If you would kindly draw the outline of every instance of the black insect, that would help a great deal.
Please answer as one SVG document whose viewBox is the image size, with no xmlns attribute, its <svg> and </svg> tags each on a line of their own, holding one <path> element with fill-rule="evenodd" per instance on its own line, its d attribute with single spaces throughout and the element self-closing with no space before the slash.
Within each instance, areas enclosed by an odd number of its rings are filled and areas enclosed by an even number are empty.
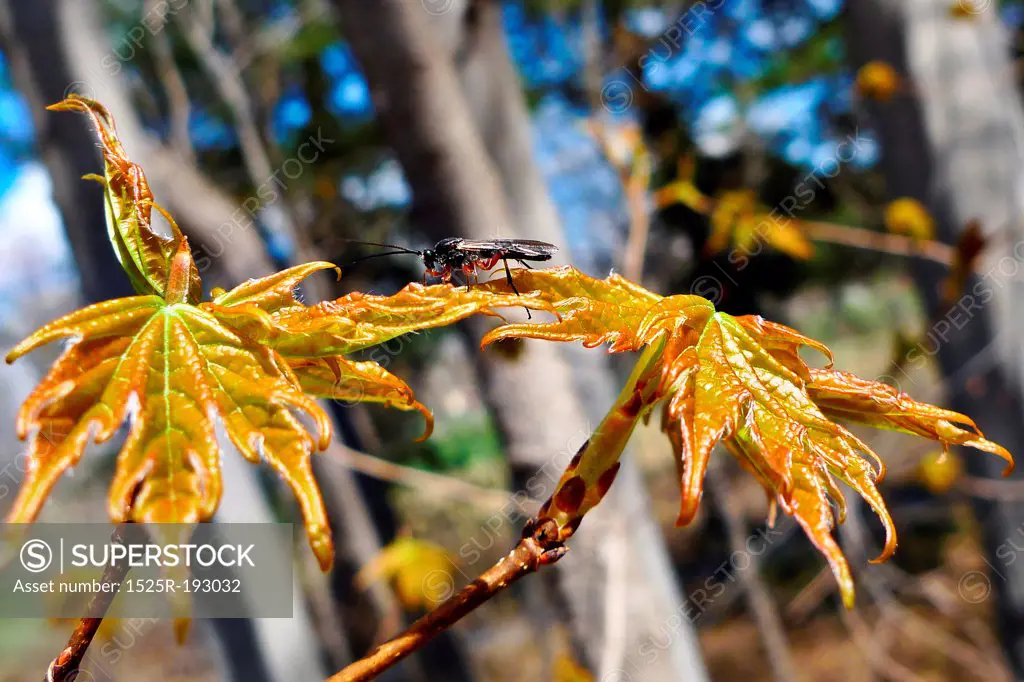
<svg viewBox="0 0 1024 682">
<path fill-rule="evenodd" d="M 395 245 L 370 242 L 356 242 L 376 246 L 394 249 L 394 251 L 370 255 L 353 262 L 372 258 L 405 253 L 420 256 L 426 271 L 425 276 L 439 277 L 444 282 L 450 282 L 455 271 L 460 270 L 469 278 L 477 280 L 479 271 L 488 271 L 495 267 L 499 261 L 503 264 L 508 284 L 515 294 L 520 294 L 512 278 L 508 263 L 509 259 L 529 268 L 528 261 L 537 262 L 549 260 L 559 250 L 555 245 L 541 241 L 520 239 L 508 239 L 474 240 L 457 237 L 441 239 L 430 249 L 419 251 Z"/>
<path fill-rule="evenodd" d="M 527 261 L 548 261 L 559 250 L 556 246 L 542 241 L 513 239 L 473 240 L 455 237 L 442 239 L 431 249 L 418 251 L 395 245 L 370 242 L 357 242 L 371 245 L 394 249 L 394 251 L 370 255 L 359 260 L 405 253 L 420 256 L 426 270 L 426 275 L 437 277 L 446 282 L 450 281 L 455 271 L 460 270 L 468 277 L 477 277 L 479 271 L 487 271 L 495 267 L 499 261 L 503 263 L 508 283 L 515 293 L 519 293 L 514 284 L 508 264 L 509 259 L 529 268 Z"/>
</svg>

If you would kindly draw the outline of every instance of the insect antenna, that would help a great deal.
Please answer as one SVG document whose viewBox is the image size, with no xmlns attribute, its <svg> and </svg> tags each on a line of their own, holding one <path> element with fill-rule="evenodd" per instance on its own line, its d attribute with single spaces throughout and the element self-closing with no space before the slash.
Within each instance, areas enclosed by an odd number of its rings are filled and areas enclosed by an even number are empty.
<svg viewBox="0 0 1024 682">
<path fill-rule="evenodd" d="M 364 261 L 375 258 L 397 255 L 410 254 L 420 256 L 419 252 L 408 250 L 402 250 L 396 251 L 372 254 L 354 259 L 340 266 L 342 269 L 347 268 Z"/>
<path fill-rule="evenodd" d="M 393 249 L 392 251 L 377 253 L 364 256 L 354 259 L 340 266 L 342 270 L 363 261 L 375 258 L 403 254 L 411 254 L 422 258 L 423 252 L 406 248 L 399 245 L 348 239 L 342 239 L 341 241 L 358 244 Z"/>
<path fill-rule="evenodd" d="M 348 239 L 340 239 L 338 240 L 350 243 L 394 249 L 396 252 L 409 253 L 417 255 L 422 255 L 423 251 L 414 250 L 398 245 L 367 241 Z M 380 255 L 391 255 L 390 254 L 377 254 Z"/>
</svg>

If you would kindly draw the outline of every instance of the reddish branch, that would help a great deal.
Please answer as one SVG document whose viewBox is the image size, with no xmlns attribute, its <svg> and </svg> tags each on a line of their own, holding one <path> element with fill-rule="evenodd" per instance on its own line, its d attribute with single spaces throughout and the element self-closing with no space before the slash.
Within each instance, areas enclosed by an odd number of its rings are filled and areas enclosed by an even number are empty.
<svg viewBox="0 0 1024 682">
<path fill-rule="evenodd" d="M 812 240 L 825 242 L 908 257 L 917 256 L 936 262 L 949 265 L 953 262 L 955 249 L 945 244 L 934 241 L 919 241 L 903 235 L 877 232 L 861 228 L 816 221 L 800 221 L 806 236 Z"/>
<path fill-rule="evenodd" d="M 541 521 L 531 521 L 524 530 L 523 537 L 511 552 L 472 582 L 435 609 L 414 623 L 405 631 L 377 648 L 364 658 L 350 665 L 330 678 L 327 682 L 358 682 L 372 679 L 421 647 L 427 642 L 520 578 L 560 559 L 568 551 L 558 538 L 558 527 L 554 521 L 549 519 Z"/>
<path fill-rule="evenodd" d="M 85 612 L 91 616 L 81 618 L 70 638 L 67 645 L 48 667 L 45 682 L 70 682 L 75 679 L 89 647 L 118 591 L 96 591 Z M 112 562 L 105 567 L 101 582 L 121 584 L 130 568 L 129 562 Z M 114 530 L 111 540 L 116 543 L 123 543 L 127 524 L 122 524 Z"/>
</svg>

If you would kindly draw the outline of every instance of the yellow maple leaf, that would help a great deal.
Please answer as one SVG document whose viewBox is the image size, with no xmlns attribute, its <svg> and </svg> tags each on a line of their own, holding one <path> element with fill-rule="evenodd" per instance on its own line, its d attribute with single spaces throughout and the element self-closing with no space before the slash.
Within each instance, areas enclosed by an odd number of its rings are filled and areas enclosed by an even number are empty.
<svg viewBox="0 0 1024 682">
<path fill-rule="evenodd" d="M 918 469 L 919 477 L 928 491 L 935 495 L 942 495 L 950 491 L 959 480 L 963 471 L 963 464 L 961 459 L 956 453 L 944 451 L 932 451 L 923 457 Z"/>
<path fill-rule="evenodd" d="M 906 235 L 916 240 L 925 241 L 934 239 L 935 228 L 933 219 L 925 207 L 915 199 L 908 197 L 904 197 L 891 201 L 884 210 L 884 224 L 891 233 Z"/>
<path fill-rule="evenodd" d="M 677 179 L 660 188 L 655 192 L 653 197 L 655 205 L 660 209 L 675 204 L 682 204 L 694 211 L 703 214 L 708 214 L 711 210 L 713 203 L 712 199 L 699 190 L 694 183 L 696 164 L 691 156 L 684 156 L 679 160 Z"/>
<path fill-rule="evenodd" d="M 611 344 L 611 352 L 642 351 L 635 367 L 612 409 L 567 468 L 539 516 L 556 522 L 562 540 L 572 535 L 587 512 L 602 500 L 615 479 L 622 451 L 637 423 L 661 404 L 662 425 L 674 449 L 681 478 L 680 525 L 690 522 L 697 512 L 709 459 L 716 445 L 721 444 L 750 471 L 779 506 L 794 517 L 829 562 L 847 605 L 853 601 L 853 580 L 847 563 L 831 532 L 844 519 L 839 481 L 851 487 L 875 510 L 886 529 L 887 541 L 878 562 L 890 556 L 896 547 L 896 531 L 876 485 L 884 472 L 877 454 L 836 420 L 852 421 L 878 428 L 897 430 L 938 441 L 944 446 L 963 445 L 989 452 L 1012 462 L 1008 451 L 985 438 L 968 416 L 919 402 L 885 384 L 831 369 L 831 356 L 825 346 L 789 328 L 753 316 L 735 317 L 716 311 L 711 303 L 694 295 L 659 296 L 614 276 L 598 281 L 567 267 L 514 273 L 514 281 L 519 291 L 534 291 L 561 315 L 553 322 L 519 323 L 501 325 L 485 337 L 484 345 L 499 339 L 529 338 Z M 825 353 L 830 365 L 824 369 L 810 368 L 799 355 L 802 346 Z M 497 280 L 486 285 L 499 293 L 509 286 Z M 832 502 L 839 505 L 838 520 L 833 513 Z"/>
<path fill-rule="evenodd" d="M 310 544 L 325 571 L 333 562 L 333 545 L 323 502 L 311 469 L 310 453 L 329 444 L 332 424 L 316 398 L 378 403 L 425 414 L 429 434 L 430 416 L 403 381 L 372 362 L 354 362 L 343 356 L 409 332 L 448 324 L 475 314 L 494 314 L 492 307 L 551 307 L 536 297 L 509 296 L 444 284 L 426 288 L 414 283 L 393 296 L 351 295 L 309 307 L 295 298 L 294 289 L 309 274 L 336 266 L 325 262 L 308 263 L 214 294 L 212 301 L 200 302 L 201 285 L 187 241 L 173 224 L 170 241 L 151 232 L 149 210 L 154 207 L 142 169 L 128 161 L 113 131 L 113 122 L 103 108 L 91 101 L 73 97 L 60 106 L 87 111 L 96 122 L 107 162 L 106 175 L 111 241 L 139 295 L 90 305 L 43 326 L 9 351 L 7 363 L 57 339 L 71 342 L 20 408 L 16 425 L 18 437 L 29 440 L 25 478 L 7 518 L 9 523 L 34 521 L 57 479 L 78 462 L 89 442 L 105 442 L 129 422 L 128 436 L 120 452 L 108 497 L 108 512 L 113 522 L 190 523 L 209 520 L 217 509 L 222 493 L 220 426 L 232 445 L 251 462 L 265 462 L 291 487 L 300 506 Z M 312 434 L 295 413 L 305 413 L 317 427 Z"/>
<path fill-rule="evenodd" d="M 576 661 L 568 650 L 565 650 L 556 655 L 553 667 L 553 682 L 595 682 L 595 678 L 591 672 Z"/>
<path fill-rule="evenodd" d="M 355 578 L 356 584 L 364 589 L 374 582 L 383 580 L 391 583 L 399 600 L 406 609 L 432 608 L 454 593 L 454 571 L 455 565 L 447 551 L 441 546 L 431 542 L 407 536 L 400 536 L 382 549 L 373 560 L 361 569 Z"/>
<path fill-rule="evenodd" d="M 814 247 L 799 228 L 799 222 L 791 217 L 773 215 L 757 201 L 755 192 L 747 189 L 723 192 L 717 199 L 710 217 L 711 232 L 705 247 L 706 255 L 713 255 L 732 247 L 739 249 L 748 254 L 759 253 L 763 244 L 800 260 L 807 260 L 814 255 Z"/>
<path fill-rule="evenodd" d="M 103 184 L 108 232 L 115 253 L 137 292 L 145 294 L 164 295 L 169 273 L 168 266 L 181 238 L 181 233 L 174 221 L 167 216 L 172 232 L 171 238 L 161 236 L 151 229 L 152 209 L 164 212 L 155 203 L 144 173 L 140 167 L 129 159 L 117 136 L 113 118 L 103 105 L 93 100 L 72 93 L 67 99 L 47 108 L 52 111 L 76 111 L 86 113 L 94 124 L 100 139 L 104 162 L 104 175 L 89 175 L 85 177 Z M 188 300 L 193 303 L 199 300 L 201 288 L 198 270 L 194 268 L 188 274 Z"/>
<path fill-rule="evenodd" d="M 855 88 L 862 97 L 879 101 L 888 101 L 903 87 L 902 79 L 893 67 L 885 61 L 875 60 L 866 63 L 858 69 L 855 80 Z"/>
</svg>

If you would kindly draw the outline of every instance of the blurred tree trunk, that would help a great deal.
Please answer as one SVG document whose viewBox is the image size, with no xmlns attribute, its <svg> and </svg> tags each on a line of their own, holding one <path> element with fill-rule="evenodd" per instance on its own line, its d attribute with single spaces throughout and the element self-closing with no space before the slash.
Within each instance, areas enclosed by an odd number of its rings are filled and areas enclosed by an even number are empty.
<svg viewBox="0 0 1024 682">
<path fill-rule="evenodd" d="M 564 244 L 560 223 L 533 160 L 529 117 L 501 30 L 496 3 L 447 1 L 440 16 L 427 12 L 439 3 L 420 4 L 403 0 L 335 0 L 345 33 L 368 78 L 379 118 L 413 189 L 413 219 L 433 236 L 526 237 Z M 572 550 L 558 566 L 577 636 L 592 667 L 609 650 L 620 652 L 617 661 L 602 672 L 608 680 L 707 679 L 691 630 L 679 615 L 686 605 L 673 578 L 660 533 L 651 518 L 637 470 L 628 458 L 607 501 L 584 523 L 570 544 Z M 564 350 L 553 344 L 528 343 L 514 361 L 489 351 L 482 359 L 485 392 L 505 438 L 511 464 L 525 474 L 522 481 L 532 495 L 549 495 L 561 471 L 612 402 L 615 386 L 603 362 L 577 356 L 570 363 Z M 673 629 L 664 655 L 640 661 L 639 651 L 666 628 Z M 606 622 L 605 596 L 621 587 L 627 596 L 613 612 L 615 622 Z M 625 585 L 609 585 L 608 561 L 626 563 Z M 620 539 L 615 556 L 609 557 L 602 542 L 608 533 Z M 585 378 L 597 390 L 581 391 L 576 378 Z"/>
<path fill-rule="evenodd" d="M 91 302 L 131 295 L 133 291 L 108 242 L 102 191 L 98 184 L 81 181 L 81 175 L 97 172 L 98 154 L 94 135 L 85 117 L 58 116 L 45 111 L 44 107 L 64 98 L 69 84 L 74 80 L 67 57 L 60 49 L 54 49 L 58 18 L 51 2 L 5 2 L 0 7 L 0 32 L 3 48 L 9 59 L 15 86 L 27 99 L 33 118 L 39 155 L 49 172 L 53 186 L 53 198 L 60 212 L 77 267 L 84 299 Z"/>
<path fill-rule="evenodd" d="M 918 0 L 891 3 L 878 0 L 856 0 L 846 4 L 849 55 L 854 69 L 873 59 L 888 62 L 907 78 L 911 94 L 868 107 L 872 122 L 880 136 L 888 198 L 913 197 L 927 206 L 935 219 L 940 240 L 953 245 L 967 220 L 979 219 L 989 242 L 977 277 L 969 282 L 963 295 L 954 304 L 943 303 L 939 289 L 947 268 L 919 260 L 913 263 L 913 273 L 932 322 L 926 338 L 909 362 L 918 364 L 936 353 L 951 407 L 975 418 L 987 437 L 1003 445 L 1019 457 L 1024 451 L 1021 386 L 1024 369 L 1024 317 L 1020 315 L 1022 257 L 1021 252 L 1024 167 L 1024 125 L 1007 38 L 993 3 L 973 3 L 985 11 L 962 21 L 950 18 L 949 4 Z M 1008 542 L 1017 536 L 1024 510 L 1020 502 L 975 500 L 974 507 L 983 527 L 983 544 L 992 573 L 990 579 L 998 604 L 998 624 L 1004 650 L 1018 679 L 1024 679 L 1024 563 L 1008 551 Z M 975 476 L 996 477 L 1003 466 L 998 459 L 971 452 L 965 458 L 968 471 Z M 960 585 L 963 598 L 976 602 L 984 585 Z M 909 375 L 902 389 L 912 394 L 928 387 L 910 385 Z"/>
<path fill-rule="evenodd" d="M 495 0 L 469 0 L 460 15 L 458 4 L 438 18 L 461 26 L 448 48 L 460 78 L 464 94 L 487 151 L 499 175 L 516 235 L 564 245 L 569 243 L 541 172 L 534 160 L 533 130 L 523 88 L 509 50 L 501 18 L 500 3 Z M 632 607 L 623 615 L 631 622 L 623 627 L 623 659 L 630 658 L 626 642 L 643 640 L 648 624 L 668 622 L 673 609 L 684 603 L 659 528 L 644 500 L 647 492 L 628 448 L 614 490 L 602 506 L 592 512 L 588 522 L 596 526 L 563 568 L 563 588 L 572 594 L 576 603 L 597 604 L 590 612 L 575 612 L 576 629 L 584 633 L 584 641 L 598 645 L 605 661 L 608 654 L 606 596 L 614 579 L 623 579 Z M 605 354 L 573 344 L 558 346 L 564 362 L 575 370 L 570 374 L 589 423 L 597 424 L 617 396 L 620 384 Z M 643 671 L 653 679 L 670 674 L 673 664 L 691 680 L 690 666 L 703 670 L 699 648 L 691 628 L 680 626 L 672 654 L 680 658 L 658 670 Z M 623 562 L 622 578 L 613 578 L 612 562 Z M 604 562 L 593 562 L 590 552 L 600 552 Z M 623 552 L 626 557 L 607 557 L 608 550 Z M 606 675 L 609 671 L 607 663 L 597 674 Z"/>
<path fill-rule="evenodd" d="M 542 175 L 534 160 L 532 127 L 522 85 L 508 49 L 500 14 L 500 4 L 494 0 L 463 0 L 453 3 L 452 9 L 434 18 L 435 31 L 455 65 L 465 99 L 481 140 L 497 174 L 506 198 L 509 216 L 518 235 L 523 238 L 546 239 L 558 238 L 564 244 L 561 222 Z M 502 236 L 492 228 L 489 236 Z"/>
</svg>

